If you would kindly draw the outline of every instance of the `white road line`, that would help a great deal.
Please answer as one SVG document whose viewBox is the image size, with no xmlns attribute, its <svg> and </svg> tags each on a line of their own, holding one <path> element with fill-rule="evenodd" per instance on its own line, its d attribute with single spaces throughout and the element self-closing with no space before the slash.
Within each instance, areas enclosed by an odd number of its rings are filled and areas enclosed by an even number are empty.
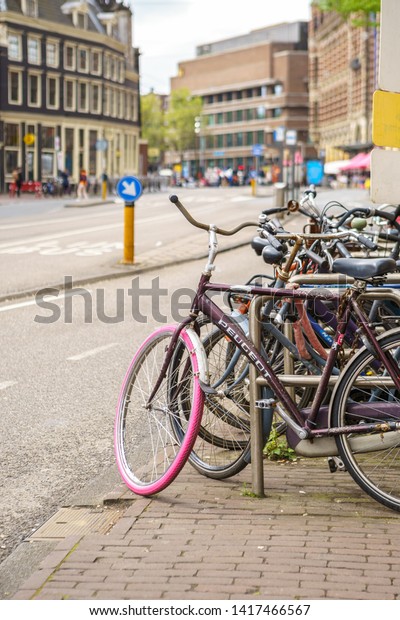
<svg viewBox="0 0 400 620">
<path fill-rule="evenodd" d="M 0 244 L 0 250 L 23 245 L 31 245 L 40 242 L 53 240 L 68 237 L 72 237 L 83 234 L 118 228 L 122 228 L 124 224 L 122 220 L 120 223 L 114 224 L 110 224 L 75 230 L 38 237 L 33 237 L 26 239 L 19 239 L 4 244 Z M 135 222 L 136 225 L 140 225 L 153 222 L 157 222 L 168 219 L 175 218 L 179 215 L 176 210 L 172 210 L 170 213 L 148 217 L 143 219 L 138 218 Z M 204 207 L 206 208 L 196 210 L 196 214 L 201 213 L 205 211 L 209 211 L 209 207 Z"/>
<path fill-rule="evenodd" d="M 105 345 L 82 353 L 74 356 L 68 357 L 67 360 L 72 361 L 78 361 L 84 359 L 84 358 L 96 355 L 99 353 L 114 347 L 118 345 L 118 343 L 110 343 L 112 344 Z"/>
<path fill-rule="evenodd" d="M 0 383 L 0 390 L 2 390 L 7 389 L 7 388 L 17 384 L 17 382 L 15 381 L 5 381 Z"/>
<path fill-rule="evenodd" d="M 2 306 L 0 308 L 0 312 L 4 312 L 7 311 L 35 305 L 38 305 L 38 301 L 50 302 L 54 303 L 57 302 L 62 301 L 67 297 L 69 297 L 75 294 L 74 291 L 60 292 L 59 291 L 58 295 L 46 295 L 43 297 L 38 298 L 38 300 L 32 299 L 28 301 Z M 85 289 L 86 293 L 91 293 L 91 289 Z M 53 288 L 51 287 L 43 287 L 46 288 Z"/>
<path fill-rule="evenodd" d="M 248 201 L 254 199 L 250 196 L 239 196 L 235 197 L 232 197 L 230 200 L 230 202 L 239 202 Z"/>
</svg>

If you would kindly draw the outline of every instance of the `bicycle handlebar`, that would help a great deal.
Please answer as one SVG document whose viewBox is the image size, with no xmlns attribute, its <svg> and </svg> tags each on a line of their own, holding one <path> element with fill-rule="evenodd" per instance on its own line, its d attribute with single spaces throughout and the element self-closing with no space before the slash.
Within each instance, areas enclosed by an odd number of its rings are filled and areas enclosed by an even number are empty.
<svg viewBox="0 0 400 620">
<path fill-rule="evenodd" d="M 169 198 L 172 203 L 175 204 L 182 214 L 187 220 L 191 224 L 195 227 L 208 231 L 212 230 L 216 233 L 225 236 L 231 236 L 243 229 L 250 226 L 255 227 L 259 227 L 259 222 L 246 222 L 237 226 L 233 229 L 229 230 L 225 230 L 220 228 L 213 225 L 208 225 L 197 221 L 193 217 L 186 209 L 181 203 L 177 195 L 170 195 Z"/>
</svg>

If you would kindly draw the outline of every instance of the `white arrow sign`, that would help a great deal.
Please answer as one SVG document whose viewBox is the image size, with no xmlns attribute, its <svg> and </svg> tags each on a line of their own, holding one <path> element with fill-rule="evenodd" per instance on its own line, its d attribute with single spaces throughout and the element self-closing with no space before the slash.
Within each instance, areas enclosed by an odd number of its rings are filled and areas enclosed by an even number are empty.
<svg viewBox="0 0 400 620">
<path fill-rule="evenodd" d="M 122 184 L 123 184 L 124 189 L 124 193 L 131 196 L 136 196 L 137 192 L 137 189 L 134 182 L 128 183 L 124 181 Z"/>
</svg>

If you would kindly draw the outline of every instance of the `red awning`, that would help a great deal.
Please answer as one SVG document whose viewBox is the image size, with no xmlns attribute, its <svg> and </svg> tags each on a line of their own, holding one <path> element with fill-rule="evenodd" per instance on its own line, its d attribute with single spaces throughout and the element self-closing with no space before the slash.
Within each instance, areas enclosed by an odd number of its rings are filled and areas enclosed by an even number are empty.
<svg viewBox="0 0 400 620">
<path fill-rule="evenodd" d="M 359 153 L 342 166 L 340 166 L 340 171 L 361 170 L 370 169 L 370 153 Z"/>
</svg>

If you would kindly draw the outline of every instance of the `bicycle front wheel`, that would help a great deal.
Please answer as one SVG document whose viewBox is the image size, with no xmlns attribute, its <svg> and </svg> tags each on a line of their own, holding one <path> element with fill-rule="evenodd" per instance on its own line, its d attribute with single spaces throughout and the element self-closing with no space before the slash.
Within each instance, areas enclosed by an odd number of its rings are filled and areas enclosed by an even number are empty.
<svg viewBox="0 0 400 620">
<path fill-rule="evenodd" d="M 332 407 L 332 426 L 342 427 L 373 423 L 383 425 L 387 422 L 400 422 L 400 395 L 387 371 L 380 360 L 364 349 L 357 354 L 344 372 L 336 391 Z M 336 441 L 339 453 L 349 473 L 361 488 L 373 498 L 387 507 L 400 511 L 400 431 L 379 432 L 378 430 L 369 434 L 350 434 L 337 436 Z M 400 331 L 394 331 L 379 339 L 380 346 L 391 360 L 395 367 L 400 368 Z"/>
<path fill-rule="evenodd" d="M 163 367 L 166 352 L 176 329 L 176 326 L 164 326 L 156 331 L 147 338 L 135 355 L 125 377 L 121 390 L 117 407 L 114 436 L 115 451 L 118 468 L 125 483 L 131 490 L 140 495 L 152 495 L 166 488 L 176 477 L 186 462 L 194 445 L 200 425 L 204 399 L 198 379 L 199 364 L 189 336 L 185 331 L 181 332 L 178 344 L 167 371 L 151 403 L 148 402 Z M 184 434 L 178 438 L 173 430 L 174 419 L 180 419 L 184 415 L 188 416 Z"/>
</svg>

